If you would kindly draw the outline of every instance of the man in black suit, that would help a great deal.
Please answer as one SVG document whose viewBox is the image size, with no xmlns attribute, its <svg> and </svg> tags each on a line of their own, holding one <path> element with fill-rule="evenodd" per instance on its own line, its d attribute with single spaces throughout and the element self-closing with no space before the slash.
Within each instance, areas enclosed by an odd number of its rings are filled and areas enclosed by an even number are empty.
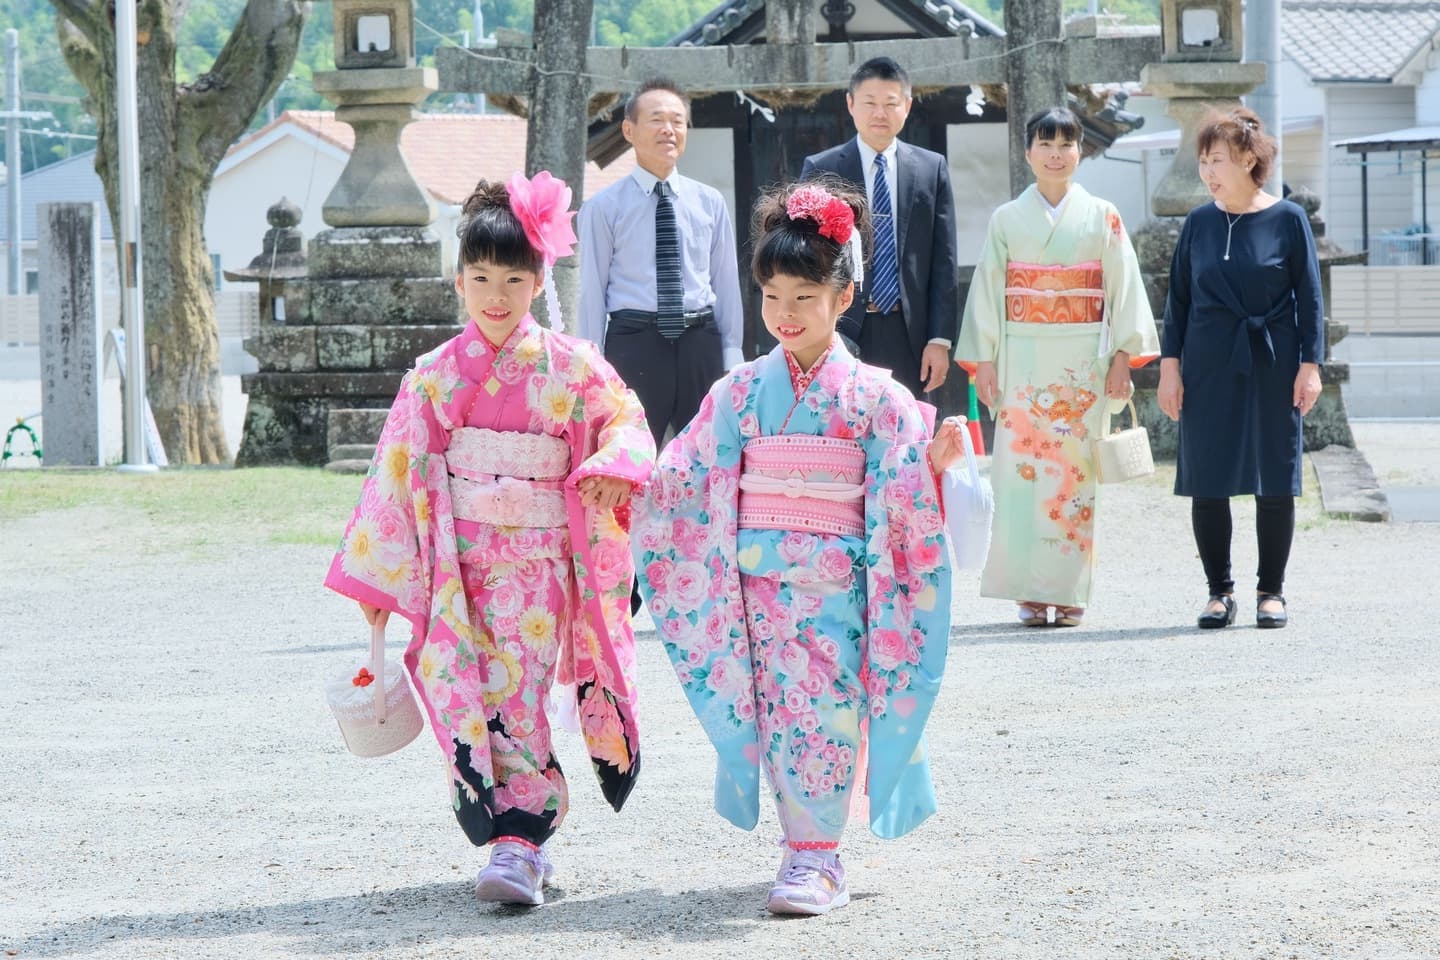
<svg viewBox="0 0 1440 960">
<path fill-rule="evenodd" d="M 908 74 L 892 58 L 880 57 L 864 62 L 851 77 L 846 100 L 858 137 L 805 159 L 800 179 L 812 179 L 824 173 L 836 175 L 864 191 L 869 201 L 875 233 L 863 292 L 839 322 L 840 332 L 858 343 L 862 360 L 887 369 L 916 395 L 941 386 L 950 370 L 950 351 L 959 328 L 955 213 L 946 157 L 897 140 L 913 104 Z"/>
</svg>

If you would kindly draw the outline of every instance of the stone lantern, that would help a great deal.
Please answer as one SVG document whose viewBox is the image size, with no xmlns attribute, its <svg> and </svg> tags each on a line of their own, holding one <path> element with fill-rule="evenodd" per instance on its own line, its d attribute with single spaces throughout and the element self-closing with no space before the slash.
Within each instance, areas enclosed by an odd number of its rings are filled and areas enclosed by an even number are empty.
<svg viewBox="0 0 1440 960">
<path fill-rule="evenodd" d="M 428 228 L 437 215 L 435 201 L 416 181 L 400 150 L 401 130 L 418 116 L 417 106 L 439 85 L 435 69 L 416 67 L 412 0 L 334 0 L 336 70 L 314 75 L 313 88 L 337 104 L 336 118 L 352 126 L 356 139 L 347 165 L 321 209 L 327 228 L 310 239 L 304 280 L 288 281 L 284 317 L 268 316 L 269 330 L 252 345 L 262 369 L 241 379 L 250 400 L 239 464 L 300 463 L 364 472 L 401 377 L 415 359 L 458 332 L 457 299 L 442 267 L 440 241 Z"/>
<path fill-rule="evenodd" d="M 1175 0 L 1162 3 L 1163 62 L 1240 60 L 1243 46 L 1243 13 L 1241 0 Z"/>
<path fill-rule="evenodd" d="M 1199 179 L 1196 151 L 1196 134 L 1202 118 L 1210 108 L 1228 109 L 1239 105 L 1239 99 L 1265 80 L 1266 69 L 1264 63 L 1242 63 L 1243 23 L 1241 0 L 1161 0 L 1163 50 L 1162 63 L 1146 65 L 1141 72 L 1141 85 L 1152 95 L 1168 99 L 1167 113 L 1178 122 L 1182 136 L 1172 165 L 1152 196 L 1152 212 L 1157 216 L 1183 216 L 1210 196 Z"/>
</svg>

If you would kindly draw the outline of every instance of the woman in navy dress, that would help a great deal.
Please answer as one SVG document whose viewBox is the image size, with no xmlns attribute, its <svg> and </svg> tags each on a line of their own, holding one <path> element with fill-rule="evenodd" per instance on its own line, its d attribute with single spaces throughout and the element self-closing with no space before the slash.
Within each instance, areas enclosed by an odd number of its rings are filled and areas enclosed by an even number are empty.
<svg viewBox="0 0 1440 960">
<path fill-rule="evenodd" d="M 1229 497 L 1254 495 L 1259 556 L 1256 623 L 1260 627 L 1283 627 L 1288 620 L 1282 586 L 1294 531 L 1294 497 L 1301 493 L 1302 420 L 1321 394 L 1319 366 L 1324 354 L 1323 310 L 1314 240 L 1302 208 L 1263 191 L 1277 148 L 1253 111 L 1239 109 L 1208 117 L 1198 136 L 1199 173 L 1214 199 L 1187 215 L 1174 255 L 1163 331 L 1158 401 L 1163 412 L 1180 423 L 1175 494 L 1192 497 L 1192 526 L 1211 594 L 1197 624 L 1204 629 L 1233 624 L 1236 612 L 1230 564 L 1231 518 Z"/>
</svg>

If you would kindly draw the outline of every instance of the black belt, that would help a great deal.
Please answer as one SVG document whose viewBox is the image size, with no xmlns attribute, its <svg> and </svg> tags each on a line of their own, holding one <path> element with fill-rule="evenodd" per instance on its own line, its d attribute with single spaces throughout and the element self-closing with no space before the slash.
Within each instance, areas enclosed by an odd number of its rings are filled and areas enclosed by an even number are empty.
<svg viewBox="0 0 1440 960">
<path fill-rule="evenodd" d="M 867 303 L 865 313 L 872 315 L 889 315 L 903 312 L 903 305 L 898 301 L 889 311 L 882 311 L 874 303 Z"/>
<path fill-rule="evenodd" d="M 621 309 L 610 312 L 609 316 L 611 320 L 639 322 L 654 324 L 659 316 L 656 312 L 627 309 Z M 681 315 L 686 328 L 699 327 L 714 318 L 715 313 L 713 307 L 708 307 L 701 310 L 686 312 Z"/>
</svg>

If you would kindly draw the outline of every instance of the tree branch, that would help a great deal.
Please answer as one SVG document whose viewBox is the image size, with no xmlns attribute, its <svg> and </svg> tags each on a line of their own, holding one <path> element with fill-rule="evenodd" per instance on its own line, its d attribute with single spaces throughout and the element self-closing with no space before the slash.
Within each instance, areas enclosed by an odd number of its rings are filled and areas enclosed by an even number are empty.
<svg viewBox="0 0 1440 960">
<path fill-rule="evenodd" d="M 195 143 L 199 162 L 213 170 L 233 141 L 243 132 L 261 105 L 275 93 L 294 61 L 309 4 L 300 0 L 249 0 L 211 69 L 190 84 L 180 86 L 178 124 L 189 136 L 180 140 Z"/>
<path fill-rule="evenodd" d="M 67 15 L 56 18 L 57 34 L 62 55 L 72 73 L 84 88 L 94 104 L 89 108 L 94 115 L 101 97 L 109 87 L 109 72 L 95 40 Z"/>
<path fill-rule="evenodd" d="M 57 12 L 57 29 L 62 20 L 67 21 L 85 36 L 93 46 L 100 47 L 100 38 L 113 29 L 104 5 L 86 0 L 49 0 Z"/>
</svg>

